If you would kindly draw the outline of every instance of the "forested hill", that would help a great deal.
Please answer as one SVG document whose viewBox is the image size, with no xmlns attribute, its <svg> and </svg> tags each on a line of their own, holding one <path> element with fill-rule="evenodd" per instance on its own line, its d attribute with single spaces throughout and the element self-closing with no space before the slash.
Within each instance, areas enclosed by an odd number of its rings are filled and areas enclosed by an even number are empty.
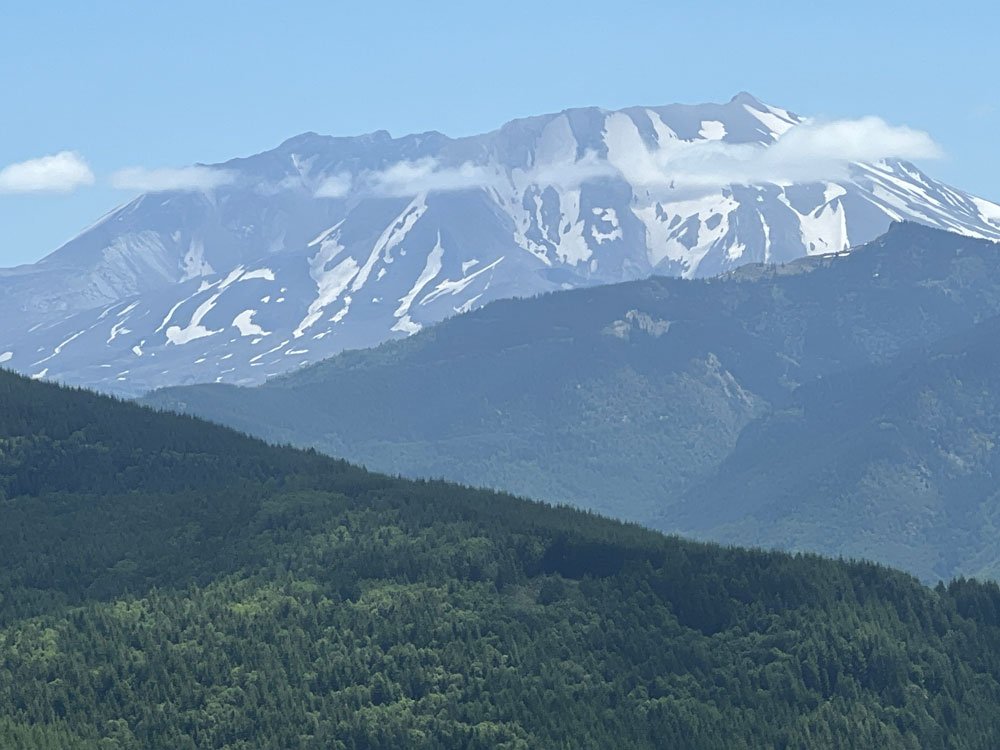
<svg viewBox="0 0 1000 750">
<path fill-rule="evenodd" d="M 733 492 L 708 495 L 726 482 L 725 462 L 753 447 L 759 423 L 796 406 L 798 389 L 839 374 L 887 364 L 906 351 L 956 337 L 977 323 L 1000 314 L 1000 245 L 910 224 L 896 224 L 883 238 L 845 254 L 808 258 L 783 266 L 747 266 L 731 275 L 703 281 L 659 278 L 492 304 L 378 349 L 347 353 L 255 388 L 207 385 L 168 389 L 149 395 L 149 404 L 196 414 L 271 440 L 292 442 L 391 473 L 447 479 L 580 506 L 670 532 L 698 533 L 714 541 L 861 556 L 915 572 L 928 580 L 1000 570 L 997 534 L 971 535 L 962 555 L 951 554 L 956 531 L 954 505 L 980 504 L 988 515 L 998 504 L 985 492 L 932 478 L 940 491 L 910 502 L 924 479 L 905 466 L 898 480 L 851 483 L 868 465 L 863 453 L 841 463 L 841 473 L 826 472 L 832 513 L 797 514 L 794 502 L 810 500 L 788 493 L 784 513 L 758 518 L 754 509 L 768 502 L 766 480 L 756 504 L 734 502 Z M 771 452 L 755 451 L 758 473 L 779 472 L 807 486 L 817 471 L 792 441 Z M 911 428 L 932 437 L 935 423 L 914 421 Z M 988 450 L 996 434 L 985 428 L 981 445 Z M 726 512 L 728 528 L 718 528 L 718 508 Z M 908 534 L 910 515 L 922 533 Z M 869 523 L 877 515 L 893 521 Z"/>
<path fill-rule="evenodd" d="M 995 748 L 1000 741 L 1000 589 L 963 580 L 929 590 L 908 576 L 879 566 L 698 545 L 585 514 L 452 485 L 387 478 L 322 456 L 274 447 L 204 423 L 0 373 L 0 747 L 77 749 L 502 748 Z"/>
</svg>

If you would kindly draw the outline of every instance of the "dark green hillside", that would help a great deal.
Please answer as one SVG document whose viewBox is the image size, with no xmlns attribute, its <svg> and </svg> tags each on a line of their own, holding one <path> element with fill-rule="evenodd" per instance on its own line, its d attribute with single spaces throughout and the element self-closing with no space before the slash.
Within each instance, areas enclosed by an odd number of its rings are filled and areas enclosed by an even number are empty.
<svg viewBox="0 0 1000 750">
<path fill-rule="evenodd" d="M 450 485 L 385 478 L 317 455 L 273 448 L 223 429 L 0 373 L 0 748 L 540 748 L 781 747 L 992 748 L 1000 742 L 1000 589 L 967 581 L 929 590 L 907 576 L 876 566 L 721 548 L 681 541 L 585 514 Z"/>
<path fill-rule="evenodd" d="M 382 470 L 417 476 L 435 476 L 578 505 L 671 531 L 692 531 L 728 542 L 779 545 L 869 557 L 935 578 L 997 570 L 1000 546 L 994 533 L 967 536 L 962 556 L 953 552 L 952 516 L 930 512 L 907 479 L 859 484 L 856 501 L 876 510 L 859 515 L 850 504 L 827 513 L 795 513 L 795 504 L 837 502 L 841 494 L 805 497 L 811 477 L 824 468 L 820 452 L 809 465 L 794 444 L 752 454 L 761 464 L 756 470 L 794 473 L 799 484 L 782 502 L 780 519 L 756 518 L 752 504 L 733 502 L 740 494 L 738 481 L 689 503 L 696 487 L 710 488 L 734 450 L 752 448 L 758 422 L 795 406 L 797 389 L 834 375 L 883 364 L 914 347 L 951 337 L 1000 312 L 1000 249 L 993 244 L 905 223 L 894 227 L 885 237 L 845 256 L 811 258 L 781 267 L 752 267 L 709 281 L 658 279 L 498 303 L 446 322 L 405 341 L 362 352 L 349 353 L 254 389 L 207 386 L 170 389 L 150 395 L 147 403 L 193 413 L 272 439 L 311 447 Z M 960 485 L 948 484 L 932 506 L 950 506 Z M 728 526 L 714 521 L 721 507 L 729 514 Z M 770 503 L 764 481 L 755 502 Z M 868 526 L 872 513 L 894 520 Z M 923 532 L 909 534 L 910 512 Z M 990 497 L 979 493 L 975 500 L 992 508 Z"/>
</svg>

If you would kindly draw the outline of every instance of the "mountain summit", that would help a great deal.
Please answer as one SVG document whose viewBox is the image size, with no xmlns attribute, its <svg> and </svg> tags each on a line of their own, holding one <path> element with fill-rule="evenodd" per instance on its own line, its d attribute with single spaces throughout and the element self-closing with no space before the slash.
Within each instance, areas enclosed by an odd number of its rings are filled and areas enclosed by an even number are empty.
<svg viewBox="0 0 1000 750">
<path fill-rule="evenodd" d="M 125 393 L 192 382 L 254 383 L 348 349 L 371 346 L 497 299 L 660 275 L 708 277 L 750 262 L 785 262 L 802 256 L 839 252 L 874 239 L 895 220 L 911 220 L 980 238 L 1000 239 L 1000 206 L 943 185 L 903 160 L 846 161 L 836 170 L 802 163 L 802 138 L 787 138 L 812 126 L 799 116 L 740 92 L 729 103 L 628 108 L 620 111 L 587 108 L 513 121 L 490 133 L 457 139 L 433 132 L 394 138 L 385 130 L 352 138 L 302 134 L 265 153 L 198 168 L 198 188 L 144 194 L 114 211 L 39 263 L 0 272 L 0 363 L 25 373 Z"/>
</svg>

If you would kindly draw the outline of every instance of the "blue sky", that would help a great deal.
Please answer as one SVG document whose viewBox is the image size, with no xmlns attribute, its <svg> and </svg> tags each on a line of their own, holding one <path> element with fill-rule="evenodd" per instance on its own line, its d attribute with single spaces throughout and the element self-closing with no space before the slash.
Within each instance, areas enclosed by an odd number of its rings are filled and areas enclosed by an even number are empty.
<svg viewBox="0 0 1000 750">
<path fill-rule="evenodd" d="M 8 2 L 0 30 L 0 72 L 4 99 L 0 113 L 0 167 L 70 150 L 85 158 L 96 179 L 68 193 L 0 191 L 0 267 L 40 258 L 131 195 L 109 185 L 109 174 L 126 167 L 161 168 L 213 162 L 264 150 L 301 131 L 350 135 L 383 128 L 397 134 L 435 129 L 454 136 L 490 130 L 515 117 L 589 105 L 604 107 L 727 100 L 740 89 L 801 114 L 835 118 L 877 114 L 892 123 L 928 131 L 944 151 L 944 158 L 924 165 L 931 174 L 984 197 L 1000 200 L 996 135 L 1000 130 L 1000 98 L 996 86 L 995 32 L 1000 12 L 989 2 L 880 1 L 824 3 L 666 2 L 565 0 L 486 2 L 221 2 L 46 2 Z"/>
</svg>

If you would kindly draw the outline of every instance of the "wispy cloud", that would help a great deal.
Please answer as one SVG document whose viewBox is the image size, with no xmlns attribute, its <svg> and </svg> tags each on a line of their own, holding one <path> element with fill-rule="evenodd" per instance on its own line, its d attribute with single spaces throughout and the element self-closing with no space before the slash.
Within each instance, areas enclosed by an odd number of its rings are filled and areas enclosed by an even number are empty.
<svg viewBox="0 0 1000 750">
<path fill-rule="evenodd" d="M 95 180 L 94 175 L 87 163 L 79 154 L 69 151 L 63 151 L 59 153 L 8 165 L 0 170 L 0 192 L 7 193 L 51 192 L 70 192 L 80 187 L 93 184 Z"/>
<path fill-rule="evenodd" d="M 150 169 L 139 167 L 132 167 L 117 171 L 111 177 L 111 185 L 117 189 L 142 192 L 183 191 L 208 191 L 233 182 L 236 176 L 228 171 L 210 167 L 198 166 Z"/>
<path fill-rule="evenodd" d="M 588 152 L 584 157 L 574 162 L 556 162 L 539 164 L 527 170 L 516 170 L 513 175 L 495 166 L 467 162 L 453 166 L 442 165 L 439 160 L 429 157 L 414 161 L 402 161 L 381 170 L 363 172 L 356 177 L 343 173 L 328 178 L 322 182 L 316 192 L 317 197 L 342 197 L 353 191 L 358 193 L 383 197 L 407 197 L 422 193 L 436 193 L 478 189 L 510 187 L 512 183 L 550 185 L 565 189 L 571 189 L 586 181 L 618 174 L 615 168 L 592 152 Z"/>
<path fill-rule="evenodd" d="M 434 158 L 398 162 L 382 170 L 364 172 L 355 176 L 341 172 L 320 182 L 316 196 L 342 198 L 350 193 L 397 197 L 426 193 L 534 185 L 571 189 L 595 179 L 620 178 L 650 191 L 665 188 L 700 191 L 720 189 L 730 185 L 770 183 L 787 184 L 843 179 L 848 176 L 850 164 L 888 159 L 928 159 L 941 157 L 941 150 L 927 133 L 903 126 L 894 126 L 875 116 L 858 119 L 822 122 L 808 121 L 790 130 L 772 146 L 730 143 L 719 140 L 667 140 L 657 148 L 649 148 L 629 120 L 625 126 L 629 131 L 610 138 L 607 159 L 591 151 L 575 161 L 549 161 L 509 173 L 494 166 L 467 162 L 456 166 L 444 165 Z"/>
<path fill-rule="evenodd" d="M 733 144 L 722 141 L 668 141 L 657 149 L 648 149 L 637 136 L 626 148 L 611 151 L 609 158 L 625 179 L 634 184 L 650 188 L 665 186 L 693 189 L 718 189 L 729 185 L 770 183 L 787 184 L 841 179 L 847 176 L 852 162 L 875 162 L 881 159 L 923 159 L 940 158 L 942 151 L 927 133 L 906 127 L 893 126 L 876 117 L 825 122 L 808 122 L 791 129 L 774 144 L 768 147 L 752 144 Z"/>
<path fill-rule="evenodd" d="M 362 179 L 365 188 L 378 195 L 391 196 L 404 196 L 428 192 L 451 192 L 485 187 L 498 183 L 499 176 L 496 170 L 469 162 L 456 166 L 442 167 L 438 161 L 432 158 L 424 158 L 419 160 L 400 162 L 380 171 L 366 173 Z"/>
<path fill-rule="evenodd" d="M 342 198 L 349 194 L 352 188 L 352 177 L 348 172 L 344 172 L 324 178 L 315 191 L 316 197 L 323 198 Z"/>
<path fill-rule="evenodd" d="M 894 126 L 877 117 L 871 116 L 858 119 L 823 122 L 811 121 L 790 130 L 775 146 L 777 152 L 791 156 L 810 155 L 832 160 L 863 161 L 873 161 L 884 158 L 915 159 L 934 159 L 942 157 L 942 151 L 928 133 L 905 126 Z"/>
<path fill-rule="evenodd" d="M 620 172 L 609 162 L 592 151 L 588 151 L 582 158 L 572 162 L 545 162 L 537 164 L 531 169 L 520 174 L 526 183 L 544 186 L 552 186 L 566 190 L 575 189 L 583 183 L 593 180 L 618 176 Z"/>
</svg>

